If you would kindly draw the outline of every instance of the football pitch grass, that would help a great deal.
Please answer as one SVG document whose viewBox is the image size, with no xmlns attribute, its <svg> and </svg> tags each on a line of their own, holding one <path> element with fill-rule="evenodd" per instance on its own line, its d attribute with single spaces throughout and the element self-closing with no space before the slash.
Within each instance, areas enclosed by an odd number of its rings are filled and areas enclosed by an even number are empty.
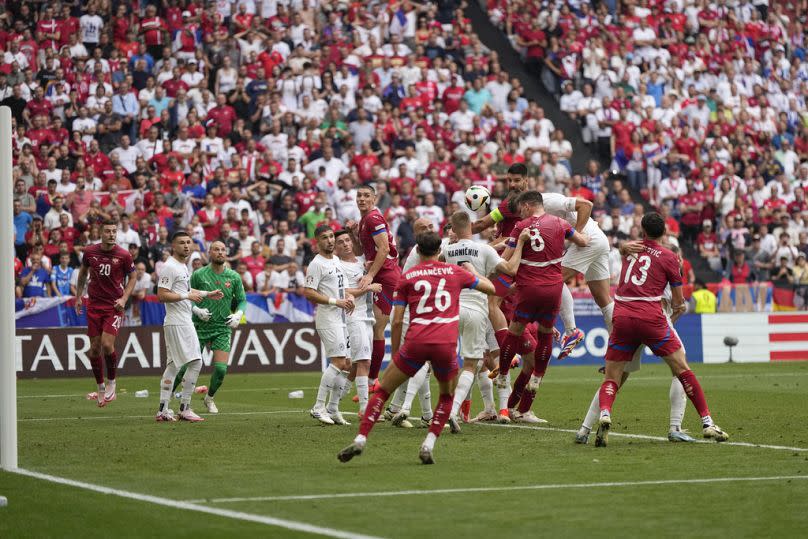
<svg viewBox="0 0 808 539">
<path fill-rule="evenodd" d="M 729 443 L 674 444 L 667 442 L 669 373 L 662 365 L 645 365 L 618 394 L 609 448 L 575 445 L 572 438 L 601 379 L 593 366 L 551 367 L 533 409 L 550 423 L 539 428 L 525 426 L 465 425 L 458 436 L 445 431 L 436 445 L 435 466 L 421 466 L 417 454 L 425 429 L 398 429 L 385 422 L 375 426 L 364 454 L 344 465 L 335 456 L 356 434 L 355 416 L 346 416 L 353 424 L 348 427 L 322 427 L 308 416 L 319 374 L 228 375 L 216 399 L 221 413 L 200 424 L 154 422 L 158 378 L 120 377 L 118 400 L 102 410 L 82 396 L 94 386 L 92 379 L 23 380 L 18 383 L 20 468 L 114 490 L 103 492 L 0 471 L 0 495 L 8 497 L 9 505 L 0 509 L 0 537 L 84 537 L 100 532 L 107 537 L 313 537 L 317 535 L 393 537 L 508 537 L 531 534 L 553 536 L 710 536 L 806 536 L 808 524 L 808 361 L 779 364 L 695 366 L 718 424 L 732 435 Z M 698 437 L 701 425 L 689 402 L 684 426 Z M 305 390 L 305 399 L 292 400 L 286 395 L 295 388 Z M 481 400 L 475 387 L 472 413 L 480 410 Z M 149 388 L 149 399 L 134 398 L 135 391 Z M 200 396 L 194 396 L 195 410 L 204 411 Z M 342 409 L 355 410 L 349 399 Z M 207 384 L 207 368 L 199 381 Z"/>
</svg>

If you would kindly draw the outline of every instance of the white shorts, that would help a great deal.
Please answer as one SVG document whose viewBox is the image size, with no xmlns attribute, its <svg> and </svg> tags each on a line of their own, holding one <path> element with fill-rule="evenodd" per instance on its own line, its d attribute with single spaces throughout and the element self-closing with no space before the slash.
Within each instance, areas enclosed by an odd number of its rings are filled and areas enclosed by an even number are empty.
<svg viewBox="0 0 808 539">
<path fill-rule="evenodd" d="M 202 355 L 197 334 L 193 326 L 169 325 L 171 326 L 164 326 L 164 333 L 167 355 L 167 362 L 171 360 L 178 369 L 186 364 L 194 360 L 201 359 Z"/>
<path fill-rule="evenodd" d="M 611 248 L 608 239 L 596 223 L 590 223 L 583 232 L 589 236 L 589 245 L 582 248 L 574 244 L 570 245 L 562 261 L 562 267 L 569 268 L 583 274 L 587 281 L 608 280 L 611 276 L 609 264 L 609 253 Z"/>
<path fill-rule="evenodd" d="M 624 372 L 629 373 L 636 372 L 640 370 L 641 366 L 641 360 L 645 350 L 646 346 L 640 346 L 635 353 L 632 359 L 624 368 Z M 668 323 L 672 331 L 676 336 L 682 343 L 682 341 L 672 324 L 669 317 L 666 314 L 666 318 L 668 318 Z M 682 350 L 686 352 L 683 343 L 682 345 Z"/>
<path fill-rule="evenodd" d="M 487 347 L 486 338 L 487 325 L 490 325 L 487 315 L 477 310 L 467 308 L 461 305 L 460 309 L 458 329 L 461 340 L 460 351 L 461 357 L 466 358 L 479 359 L 483 358 Z"/>
<path fill-rule="evenodd" d="M 349 323 L 347 328 L 349 337 L 350 356 L 353 361 L 370 360 L 372 353 L 373 329 L 373 322 L 369 321 L 357 321 L 359 322 Z"/>
<path fill-rule="evenodd" d="M 334 328 L 317 328 L 317 332 L 319 336 L 327 358 L 334 358 L 351 357 L 350 343 L 346 327 L 344 326 L 338 326 Z"/>
</svg>

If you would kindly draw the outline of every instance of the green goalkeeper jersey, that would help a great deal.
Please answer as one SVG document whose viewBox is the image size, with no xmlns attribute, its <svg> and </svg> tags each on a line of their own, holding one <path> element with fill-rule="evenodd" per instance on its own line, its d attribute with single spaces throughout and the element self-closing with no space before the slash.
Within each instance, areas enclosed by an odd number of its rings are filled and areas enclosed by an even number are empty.
<svg viewBox="0 0 808 539">
<path fill-rule="evenodd" d="M 218 301 L 206 298 L 196 305 L 200 308 L 207 308 L 211 313 L 211 318 L 206 322 L 194 316 L 192 321 L 199 332 L 213 332 L 225 329 L 229 330 L 225 322 L 232 312 L 239 311 L 246 312 L 246 297 L 240 275 L 231 269 L 224 269 L 222 273 L 215 273 L 210 264 L 194 272 L 191 277 L 191 285 L 192 289 L 208 291 L 222 290 L 224 297 Z"/>
</svg>

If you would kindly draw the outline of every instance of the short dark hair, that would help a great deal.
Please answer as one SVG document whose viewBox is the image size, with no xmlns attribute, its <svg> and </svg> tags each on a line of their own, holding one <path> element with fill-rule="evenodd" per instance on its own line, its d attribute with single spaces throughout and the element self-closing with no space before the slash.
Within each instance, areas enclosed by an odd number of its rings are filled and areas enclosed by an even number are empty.
<svg viewBox="0 0 808 539">
<path fill-rule="evenodd" d="M 661 215 L 655 211 L 644 215 L 641 222 L 641 225 L 647 237 L 651 239 L 656 239 L 661 237 L 665 234 L 666 226 L 665 221 Z"/>
<path fill-rule="evenodd" d="M 317 226 L 314 233 L 315 238 L 318 237 L 324 233 L 328 231 L 333 231 L 333 230 L 330 226 L 326 224 L 322 224 L 322 225 Z"/>
<path fill-rule="evenodd" d="M 375 189 L 372 185 L 368 184 L 363 184 L 356 187 L 357 191 L 362 189 L 371 191 L 373 194 L 377 194 Z"/>
<path fill-rule="evenodd" d="M 416 238 L 416 242 L 419 254 L 428 257 L 437 255 L 441 249 L 441 238 L 436 232 L 426 232 L 418 235 Z"/>
<path fill-rule="evenodd" d="M 349 233 L 349 231 L 345 229 L 340 229 L 342 230 L 339 230 L 334 233 L 335 237 L 335 239 L 340 237 L 344 235 L 348 235 Z M 280 241 L 284 238 L 279 238 L 278 242 L 279 241 Z"/>
<path fill-rule="evenodd" d="M 183 231 L 178 231 L 173 233 L 171 237 L 171 241 L 172 243 L 177 239 L 181 237 L 186 237 L 190 238 L 191 237 L 187 232 Z"/>
<path fill-rule="evenodd" d="M 543 205 L 543 198 L 542 194 L 538 191 L 534 190 L 530 190 L 522 193 L 517 197 L 516 202 L 517 205 L 525 204 L 534 205 Z"/>
<path fill-rule="evenodd" d="M 106 219 L 102 221 L 101 226 L 117 226 L 117 222 L 114 221 L 110 219 Z"/>
<path fill-rule="evenodd" d="M 526 165 L 522 163 L 514 163 L 508 168 L 507 173 L 522 176 L 526 176 L 528 171 Z"/>
</svg>

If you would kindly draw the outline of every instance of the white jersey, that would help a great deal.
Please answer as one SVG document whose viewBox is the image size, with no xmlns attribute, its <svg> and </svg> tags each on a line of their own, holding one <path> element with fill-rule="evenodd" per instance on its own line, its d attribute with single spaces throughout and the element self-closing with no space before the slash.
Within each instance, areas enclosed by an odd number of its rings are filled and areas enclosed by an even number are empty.
<svg viewBox="0 0 808 539">
<path fill-rule="evenodd" d="M 569 197 L 556 193 L 542 193 L 544 209 L 546 213 L 560 218 L 565 220 L 575 227 L 577 220 L 577 211 L 575 211 L 576 197 Z M 590 231 L 592 227 L 599 228 L 596 222 L 590 216 L 584 229 L 584 232 Z"/>
<path fill-rule="evenodd" d="M 367 293 L 354 298 L 355 306 L 353 313 L 348 318 L 349 323 L 356 322 L 375 322 L 373 311 L 373 293 Z M 351 289 L 355 289 L 359 288 L 359 282 L 366 273 L 364 265 L 365 257 L 357 257 L 357 261 L 353 262 L 340 260 L 341 268 L 347 279 L 346 288 Z"/>
<path fill-rule="evenodd" d="M 346 279 L 339 261 L 337 257 L 327 258 L 319 254 L 311 262 L 308 267 L 305 279 L 305 287 L 313 289 L 330 298 L 345 299 L 345 283 Z M 346 312 L 336 305 L 321 305 L 317 306 L 315 317 L 315 325 L 317 329 L 325 329 L 339 327 L 344 328 L 346 323 Z"/>
<path fill-rule="evenodd" d="M 463 239 L 448 245 L 443 252 L 447 264 L 459 265 L 465 262 L 470 263 L 479 275 L 486 276 L 494 273 L 496 267 L 502 260 L 495 250 L 488 244 L 476 242 L 470 239 Z M 461 308 L 470 308 L 488 315 L 488 300 L 486 295 L 479 291 L 471 289 L 463 289 L 460 294 L 460 302 Z"/>
<path fill-rule="evenodd" d="M 180 294 L 189 293 L 191 289 L 190 284 L 190 274 L 187 265 L 170 256 L 163 265 L 160 271 L 158 283 L 158 288 L 162 288 Z M 189 326 L 193 327 L 192 314 L 192 303 L 189 299 L 175 302 L 165 304 L 166 314 L 164 321 L 164 326 Z"/>
</svg>

